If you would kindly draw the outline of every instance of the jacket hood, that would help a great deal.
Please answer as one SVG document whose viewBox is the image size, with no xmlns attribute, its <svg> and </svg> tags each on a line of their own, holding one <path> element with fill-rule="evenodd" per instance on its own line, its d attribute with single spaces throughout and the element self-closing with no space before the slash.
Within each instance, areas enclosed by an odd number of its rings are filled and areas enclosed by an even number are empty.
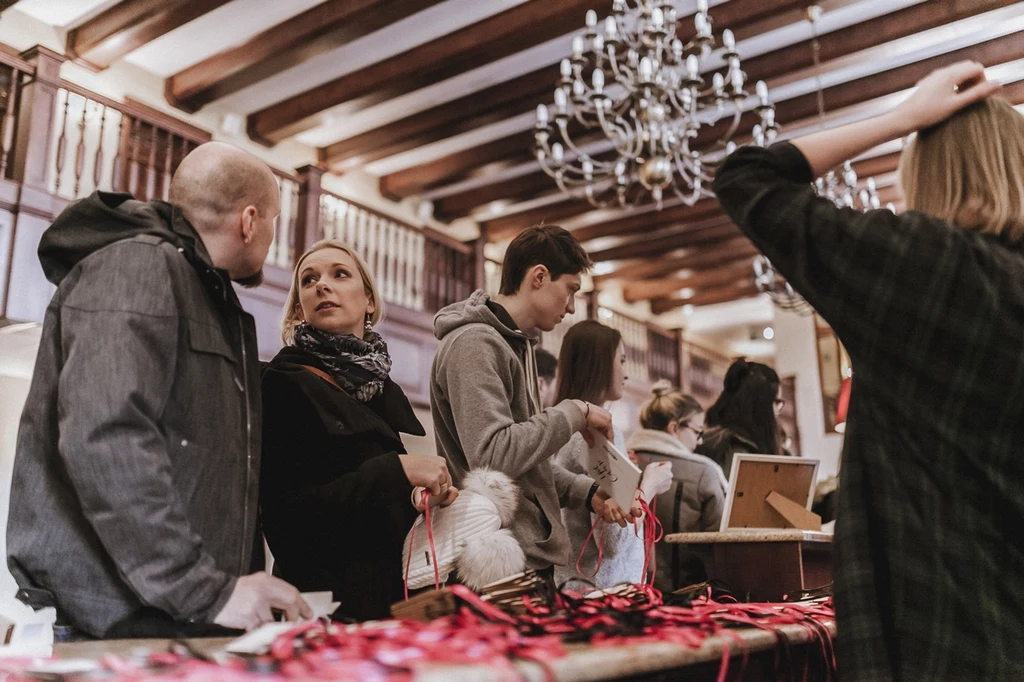
<svg viewBox="0 0 1024 682">
<path fill-rule="evenodd" d="M 453 331 L 468 324 L 482 323 L 492 327 L 504 336 L 524 340 L 529 338 L 521 331 L 510 328 L 499 320 L 497 316 L 485 304 L 491 299 L 484 290 L 477 290 L 466 300 L 452 304 L 442 309 L 434 317 L 434 333 L 436 338 L 440 340 Z"/>
<path fill-rule="evenodd" d="M 649 452 L 668 457 L 682 458 L 693 455 L 677 438 L 667 432 L 649 429 L 641 429 L 632 435 L 627 444 L 627 449 L 642 452 Z"/>
<path fill-rule="evenodd" d="M 49 281 L 57 286 L 78 263 L 93 253 L 115 242 L 147 234 L 159 236 L 198 255 L 209 264 L 209 257 L 196 232 L 183 216 L 168 203 L 154 200 L 147 203 L 134 200 L 130 194 L 97 191 L 85 198 L 69 205 L 43 234 L 38 247 L 38 254 L 44 273 Z"/>
</svg>

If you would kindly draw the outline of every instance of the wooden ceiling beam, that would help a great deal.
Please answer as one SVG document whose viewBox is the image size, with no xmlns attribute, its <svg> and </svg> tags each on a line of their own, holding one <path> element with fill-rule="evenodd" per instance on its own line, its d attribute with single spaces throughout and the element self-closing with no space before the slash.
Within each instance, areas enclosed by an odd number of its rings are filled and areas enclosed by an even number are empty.
<svg viewBox="0 0 1024 682">
<path fill-rule="evenodd" d="M 540 104 L 545 104 L 551 99 L 559 74 L 558 65 L 549 65 L 506 82 L 500 83 L 416 113 L 399 120 L 321 148 L 321 160 L 335 172 L 343 172 L 354 167 L 411 150 L 463 133 L 534 110 Z"/>
<path fill-rule="evenodd" d="M 421 89 L 555 38 L 582 27 L 585 12 L 593 6 L 595 0 L 529 0 L 521 4 L 352 73 L 341 76 L 251 114 L 248 123 L 250 137 L 265 144 L 272 144 L 316 126 L 320 112 L 344 103 L 351 103 L 356 110 Z"/>
<path fill-rule="evenodd" d="M 513 203 L 527 201 L 559 193 L 551 178 L 542 173 L 529 173 L 503 182 L 484 186 L 434 200 L 434 216 L 443 221 L 471 214 L 474 209 L 478 209 L 498 200 Z"/>
<path fill-rule="evenodd" d="M 645 300 L 668 297 L 678 294 L 684 289 L 690 289 L 694 293 L 710 288 L 719 287 L 730 283 L 740 278 L 749 278 L 753 270 L 751 257 L 743 257 L 705 271 L 695 271 L 687 276 L 624 283 L 622 287 L 623 298 L 626 302 L 633 303 Z"/>
<path fill-rule="evenodd" d="M 700 292 L 688 299 L 677 297 L 652 299 L 650 303 L 652 313 L 658 315 L 666 313 L 685 305 L 701 306 L 728 302 L 758 295 L 760 293 L 751 278 L 737 280 L 724 286 Z"/>
<path fill-rule="evenodd" d="M 693 207 L 679 203 L 666 207 L 660 211 L 649 210 L 642 213 L 631 214 L 628 210 L 619 218 L 574 229 L 572 231 L 579 241 L 583 242 L 602 237 L 650 233 L 666 226 L 703 220 L 722 214 L 716 199 L 708 198 L 697 202 Z"/>
<path fill-rule="evenodd" d="M 722 215 L 711 222 L 695 229 L 678 230 L 663 236 L 651 235 L 610 248 L 589 252 L 593 262 L 607 262 L 669 255 L 673 250 L 714 245 L 743 235 L 727 216 Z"/>
<path fill-rule="evenodd" d="M 961 0 L 935 0 L 887 15 L 883 20 L 868 22 L 830 33 L 822 39 L 823 61 L 831 60 L 950 22 L 966 18 L 1010 4 L 1010 0 L 982 0 L 976 3 L 965 3 Z M 744 68 L 750 80 L 767 80 L 793 70 L 811 65 L 810 43 L 804 42 L 744 61 Z M 532 161 L 532 136 L 520 136 L 518 147 L 510 144 L 509 151 L 511 155 L 503 159 L 487 159 L 493 168 L 501 168 L 514 166 Z M 708 145 L 727 129 L 724 124 L 710 131 L 705 130 L 696 144 Z M 422 177 L 430 178 L 431 188 L 446 184 L 447 180 L 430 169 L 423 169 Z M 812 96 L 801 101 L 797 114 L 808 111 L 816 112 L 816 98 Z M 749 115 L 744 121 L 740 134 L 748 134 L 757 118 Z M 838 93 L 826 91 L 828 109 L 834 110 L 838 105 L 833 99 Z M 454 169 L 457 180 L 471 168 L 465 167 Z M 733 4 L 729 3 L 715 8 L 712 14 L 717 17 L 718 11 Z M 579 140 L 580 145 L 600 137 L 595 137 Z M 479 188 L 475 188 L 478 196 L 486 194 Z M 542 174 L 539 169 L 535 173 L 539 181 Z M 811 109 L 806 106 L 812 100 L 815 106 Z"/>
<path fill-rule="evenodd" d="M 511 150 L 521 146 L 524 138 L 532 139 L 532 132 L 520 132 L 512 135 L 453 153 L 430 162 L 380 177 L 379 187 L 381 194 L 390 199 L 397 201 L 416 195 L 450 182 L 454 177 L 463 180 L 475 176 L 468 171 L 474 171 L 505 159 Z"/>
<path fill-rule="evenodd" d="M 168 102 L 184 111 L 193 112 L 212 102 L 250 86 L 319 55 L 346 44 L 439 3 L 444 0 L 328 0 L 256 35 L 239 45 L 225 50 L 173 75 L 165 81 L 165 96 Z"/>
<path fill-rule="evenodd" d="M 691 249 L 682 255 L 657 259 L 640 260 L 619 267 L 609 273 L 593 275 L 593 280 L 598 287 L 611 280 L 629 281 L 664 277 L 672 273 L 684 270 L 706 270 L 742 258 L 751 258 L 759 252 L 744 235 L 711 247 L 699 249 Z"/>
<path fill-rule="evenodd" d="M 896 11 L 874 20 L 862 22 L 821 36 L 819 57 L 822 64 L 835 59 L 989 11 L 1013 4 L 1016 0 L 932 0 Z M 811 41 L 807 40 L 744 60 L 743 67 L 753 81 L 771 79 L 801 69 L 813 66 Z"/>
<path fill-rule="evenodd" d="M 559 75 L 557 61 L 504 83 L 500 83 L 451 102 L 447 102 L 362 134 L 325 147 L 322 151 L 322 160 L 336 172 L 433 143 L 450 136 L 531 111 L 538 105 L 550 103 Z M 766 8 L 765 3 L 754 0 L 733 0 L 729 5 L 717 7 L 711 12 L 717 25 L 738 27 L 755 26 L 767 14 L 781 10 L 777 7 Z M 694 31 L 692 14 L 678 21 L 680 35 L 689 37 Z M 583 28 L 581 14 L 574 25 L 567 27 L 566 32 Z M 788 0 L 781 5 L 800 5 L 804 3 Z M 719 15 L 732 23 L 722 25 Z"/>
<path fill-rule="evenodd" d="M 229 2 L 231 0 L 124 0 L 67 32 L 65 53 L 78 63 L 92 70 L 102 71 L 124 56 L 163 35 Z"/>
</svg>

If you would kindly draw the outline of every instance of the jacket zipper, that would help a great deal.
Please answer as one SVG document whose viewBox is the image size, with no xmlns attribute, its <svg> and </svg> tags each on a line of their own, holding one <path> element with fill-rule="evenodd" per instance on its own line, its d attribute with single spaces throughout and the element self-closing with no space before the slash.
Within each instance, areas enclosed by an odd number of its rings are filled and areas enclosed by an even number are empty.
<svg viewBox="0 0 1024 682">
<path fill-rule="evenodd" d="M 242 543 L 239 558 L 239 576 L 245 575 L 249 569 L 244 565 L 246 546 L 252 546 L 254 542 L 246 542 L 248 531 L 249 502 L 250 498 L 251 476 L 251 408 L 248 396 L 248 370 L 244 323 L 239 316 L 240 342 L 242 354 L 243 394 L 243 400 L 245 405 L 246 421 L 246 478 L 243 523 Z"/>
</svg>

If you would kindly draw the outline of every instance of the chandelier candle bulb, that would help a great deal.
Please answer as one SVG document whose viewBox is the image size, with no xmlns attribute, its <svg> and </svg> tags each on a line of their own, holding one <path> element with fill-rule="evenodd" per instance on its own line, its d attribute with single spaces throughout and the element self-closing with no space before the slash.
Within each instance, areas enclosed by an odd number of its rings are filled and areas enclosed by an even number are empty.
<svg viewBox="0 0 1024 682">
<path fill-rule="evenodd" d="M 731 51 L 730 52 L 735 50 L 735 40 L 733 32 L 729 29 L 725 29 L 722 36 L 723 40 L 723 44 L 727 50 Z"/>
<path fill-rule="evenodd" d="M 768 106 L 769 102 L 767 85 L 763 80 L 759 80 L 756 84 L 756 91 L 758 98 L 759 96 L 761 106 Z"/>
<path fill-rule="evenodd" d="M 645 56 L 646 57 L 641 58 L 639 67 L 640 81 L 643 83 L 650 83 L 653 73 L 653 64 L 650 58 Z"/>
<path fill-rule="evenodd" d="M 540 104 L 537 108 L 537 122 L 539 127 L 547 127 L 549 119 L 548 111 L 546 105 Z"/>
<path fill-rule="evenodd" d="M 651 15 L 651 23 L 654 28 L 660 30 L 664 28 L 664 15 L 663 11 L 659 8 L 654 8 Z"/>
<path fill-rule="evenodd" d="M 577 60 L 582 59 L 585 45 L 584 38 L 581 36 L 574 36 L 572 43 L 572 48 L 573 58 Z"/>
<path fill-rule="evenodd" d="M 561 88 L 555 89 L 554 98 L 556 109 L 558 114 L 563 114 L 566 112 L 567 98 L 565 92 Z"/>
<path fill-rule="evenodd" d="M 584 83 L 581 79 L 576 79 L 573 83 L 573 95 L 575 99 L 580 100 L 584 99 L 586 92 L 586 88 Z M 596 70 L 595 73 L 599 73 Z"/>
<path fill-rule="evenodd" d="M 608 41 L 612 41 L 616 39 L 618 35 L 617 25 L 614 17 L 610 16 L 605 19 L 605 36 Z"/>
<path fill-rule="evenodd" d="M 697 80 L 699 77 L 699 61 L 697 57 L 691 54 L 687 58 L 686 64 L 688 75 L 691 80 Z"/>
<path fill-rule="evenodd" d="M 595 69 L 592 76 L 592 83 L 595 93 L 602 93 L 605 83 L 605 76 L 603 71 L 599 69 Z"/>
<path fill-rule="evenodd" d="M 557 142 L 552 145 L 551 153 L 553 160 L 558 164 L 562 163 L 564 159 L 564 154 L 562 145 Z"/>
<path fill-rule="evenodd" d="M 695 29 L 699 37 L 700 36 L 706 36 L 709 28 L 705 14 L 701 13 L 697 13 L 694 20 L 695 24 Z"/>
<path fill-rule="evenodd" d="M 724 78 L 721 73 L 716 72 L 713 76 L 712 81 L 713 86 L 717 94 L 720 96 L 722 91 L 724 87 Z"/>
<path fill-rule="evenodd" d="M 586 17 L 585 21 L 587 28 L 592 30 L 596 28 L 597 24 L 597 15 L 596 11 L 592 10 L 587 10 Z"/>
<path fill-rule="evenodd" d="M 593 164 L 589 159 L 585 159 L 582 163 L 582 168 L 584 175 L 588 180 L 592 179 L 593 175 Z"/>
<path fill-rule="evenodd" d="M 570 60 L 567 58 L 561 60 L 560 65 L 560 72 L 563 80 L 566 81 L 570 80 L 572 77 L 572 66 Z"/>
<path fill-rule="evenodd" d="M 593 50 L 595 54 L 599 54 L 603 53 L 605 44 L 604 37 L 600 34 L 596 34 L 593 39 Z"/>
</svg>

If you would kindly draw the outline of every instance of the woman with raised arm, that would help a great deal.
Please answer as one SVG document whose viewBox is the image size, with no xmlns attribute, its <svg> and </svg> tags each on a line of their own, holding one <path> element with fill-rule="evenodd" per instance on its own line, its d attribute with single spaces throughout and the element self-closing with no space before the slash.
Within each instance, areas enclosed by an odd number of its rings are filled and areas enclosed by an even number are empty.
<svg viewBox="0 0 1024 682">
<path fill-rule="evenodd" d="M 746 146 L 728 157 L 713 186 L 726 212 L 789 281 L 831 325 L 850 354 L 858 375 L 848 416 L 836 536 L 835 602 L 838 621 L 839 670 L 844 680 L 1024 680 L 1024 547 L 1019 530 L 1024 522 L 1024 459 L 1020 455 L 1024 432 L 1024 118 L 1005 100 L 992 96 L 1000 86 L 986 80 L 980 63 L 962 62 L 931 73 L 905 102 L 885 115 L 761 149 Z M 901 156 L 900 173 L 907 211 L 899 216 L 885 209 L 860 213 L 814 195 L 812 179 L 881 143 L 916 133 Z"/>
<path fill-rule="evenodd" d="M 414 494 L 414 486 L 422 486 L 449 504 L 456 495 L 443 457 L 407 454 L 399 434 L 425 435 L 403 391 L 389 377 L 392 361 L 385 343 L 373 327 L 383 318 L 383 303 L 367 266 L 353 249 L 339 241 L 320 241 L 298 258 L 285 310 L 282 349 L 263 372 L 263 455 L 260 498 L 265 535 L 281 575 L 304 591 L 333 591 L 335 600 L 342 602 L 336 616 L 357 620 L 388 618 L 390 605 L 403 599 L 402 544 L 422 505 L 422 496 Z"/>
</svg>

